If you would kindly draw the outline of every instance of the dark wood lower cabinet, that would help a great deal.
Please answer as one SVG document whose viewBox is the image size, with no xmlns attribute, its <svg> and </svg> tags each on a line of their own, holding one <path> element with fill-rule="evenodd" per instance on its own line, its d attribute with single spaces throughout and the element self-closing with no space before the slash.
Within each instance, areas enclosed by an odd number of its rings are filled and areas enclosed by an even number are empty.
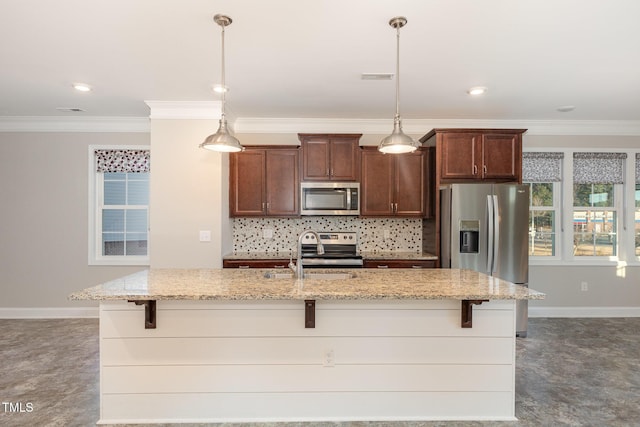
<svg viewBox="0 0 640 427">
<path fill-rule="evenodd" d="M 289 259 L 257 260 L 223 260 L 223 268 L 238 268 L 242 269 L 251 268 L 287 268 L 289 263 Z"/>
<path fill-rule="evenodd" d="M 364 268 L 418 268 L 416 269 L 425 268 L 436 268 L 436 260 L 364 260 Z"/>
</svg>

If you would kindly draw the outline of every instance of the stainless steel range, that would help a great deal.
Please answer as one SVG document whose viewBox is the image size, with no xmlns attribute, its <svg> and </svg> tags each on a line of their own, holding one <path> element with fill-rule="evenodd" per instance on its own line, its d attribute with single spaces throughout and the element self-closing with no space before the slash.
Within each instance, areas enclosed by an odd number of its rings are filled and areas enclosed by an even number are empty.
<svg viewBox="0 0 640 427">
<path fill-rule="evenodd" d="M 324 248 L 324 254 L 317 254 L 317 240 L 315 235 L 308 233 L 302 237 L 302 265 L 306 268 L 322 267 L 323 268 L 362 268 L 363 264 L 362 256 L 358 255 L 357 240 L 357 234 L 354 232 L 319 232 L 320 242 Z"/>
</svg>

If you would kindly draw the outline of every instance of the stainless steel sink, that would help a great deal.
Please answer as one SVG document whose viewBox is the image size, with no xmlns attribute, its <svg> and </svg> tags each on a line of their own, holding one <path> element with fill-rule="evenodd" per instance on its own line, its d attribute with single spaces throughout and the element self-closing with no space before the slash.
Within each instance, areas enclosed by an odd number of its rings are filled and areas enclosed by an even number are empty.
<svg viewBox="0 0 640 427">
<path fill-rule="evenodd" d="M 304 278 L 312 280 L 318 279 L 323 280 L 340 280 L 351 279 L 356 277 L 356 273 L 346 272 L 310 272 L 308 273 L 304 273 Z M 271 279 L 290 279 L 294 278 L 293 273 L 289 272 L 268 272 L 264 274 L 264 278 Z"/>
</svg>

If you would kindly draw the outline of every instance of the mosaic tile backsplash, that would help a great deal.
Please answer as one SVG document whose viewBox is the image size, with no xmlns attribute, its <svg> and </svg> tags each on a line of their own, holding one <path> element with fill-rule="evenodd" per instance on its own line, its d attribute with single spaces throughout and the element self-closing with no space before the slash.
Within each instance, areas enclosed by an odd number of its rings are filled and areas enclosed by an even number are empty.
<svg viewBox="0 0 640 427">
<path fill-rule="evenodd" d="M 233 218 L 233 231 L 234 253 L 259 252 L 288 254 L 296 251 L 298 234 L 306 230 L 313 230 L 319 232 L 337 231 L 358 233 L 359 248 L 360 252 L 387 252 L 391 251 L 420 253 L 422 249 L 422 220 L 410 218 L 363 218 L 343 216 L 333 216 L 329 217 L 279 218 Z M 272 237 L 265 238 L 265 229 L 267 236 L 272 235 Z M 384 238 L 386 230 L 389 238 Z"/>
</svg>

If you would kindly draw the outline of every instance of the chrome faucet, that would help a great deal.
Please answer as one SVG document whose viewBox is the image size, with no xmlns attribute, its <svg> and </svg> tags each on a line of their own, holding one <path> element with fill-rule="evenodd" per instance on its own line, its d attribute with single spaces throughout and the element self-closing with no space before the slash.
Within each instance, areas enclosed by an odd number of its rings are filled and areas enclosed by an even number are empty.
<svg viewBox="0 0 640 427">
<path fill-rule="evenodd" d="M 306 230 L 301 233 L 298 238 L 297 253 L 297 263 L 294 265 L 292 259 L 289 264 L 289 268 L 295 272 L 297 278 L 301 279 L 304 277 L 302 261 L 302 240 L 305 235 L 310 233 L 315 236 L 317 244 L 317 249 L 316 247 L 317 254 L 321 255 L 324 254 L 324 246 L 322 245 L 320 237 L 317 232 L 310 230 Z"/>
</svg>

